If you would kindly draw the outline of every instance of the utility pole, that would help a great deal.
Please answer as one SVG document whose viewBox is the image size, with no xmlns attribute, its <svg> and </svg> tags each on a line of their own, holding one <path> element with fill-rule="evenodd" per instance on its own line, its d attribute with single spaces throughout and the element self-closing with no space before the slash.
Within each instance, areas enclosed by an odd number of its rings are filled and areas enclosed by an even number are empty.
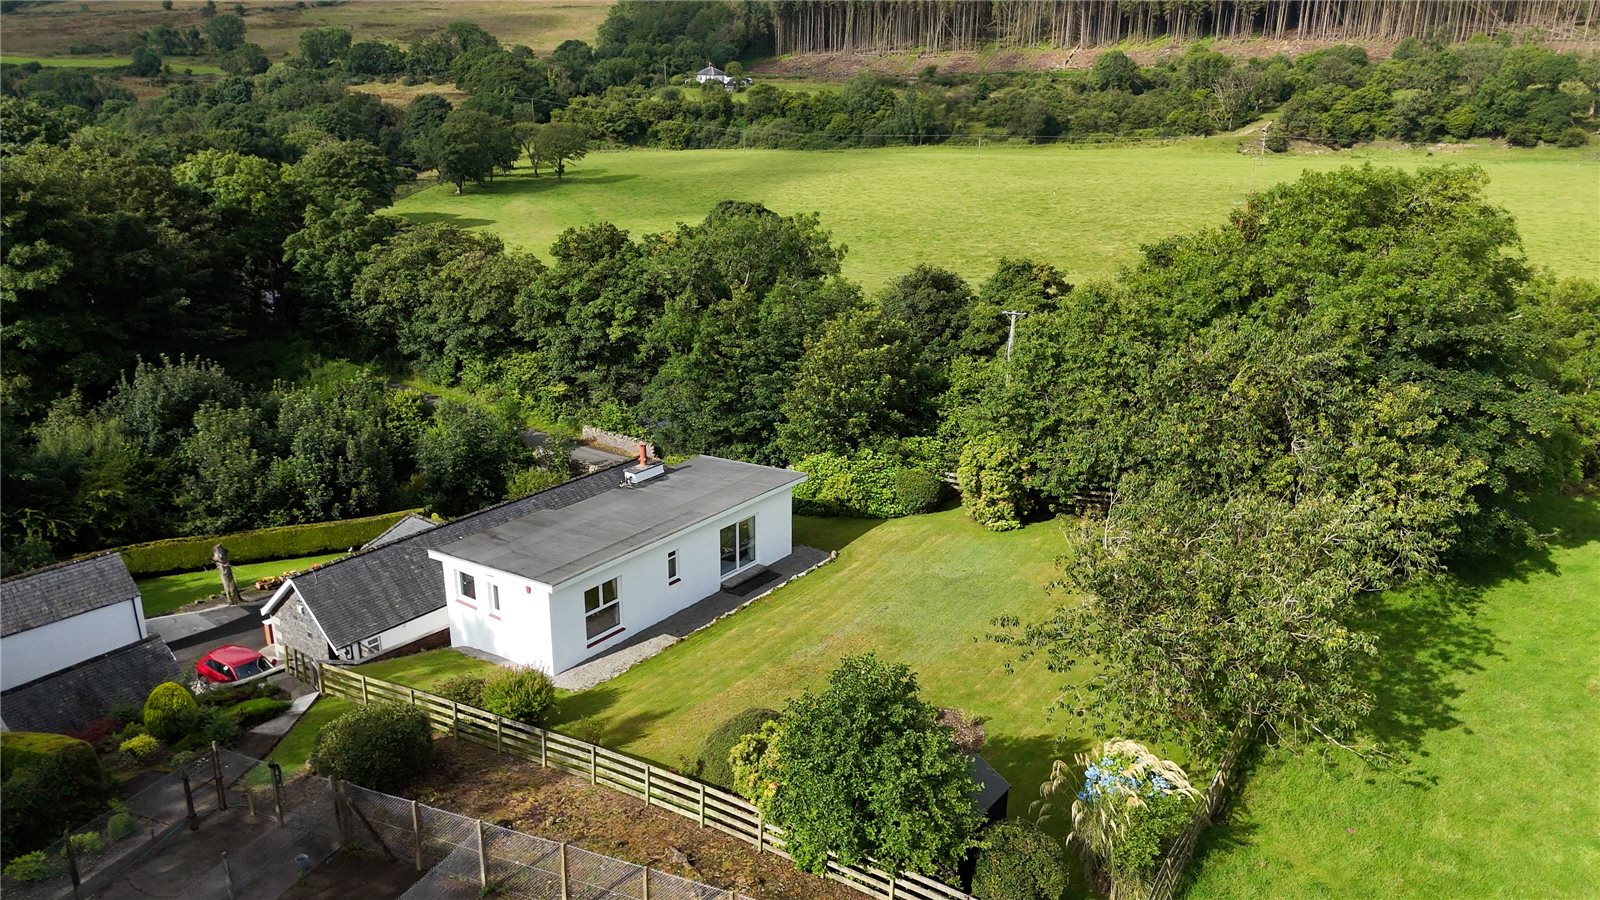
<svg viewBox="0 0 1600 900">
<path fill-rule="evenodd" d="M 1018 311 L 1004 311 L 1001 313 L 1009 318 L 1009 326 L 1008 337 L 1006 345 L 1006 357 L 1008 364 L 1012 354 L 1014 342 L 1016 321 L 1020 318 L 1028 316 L 1028 312 Z"/>
</svg>

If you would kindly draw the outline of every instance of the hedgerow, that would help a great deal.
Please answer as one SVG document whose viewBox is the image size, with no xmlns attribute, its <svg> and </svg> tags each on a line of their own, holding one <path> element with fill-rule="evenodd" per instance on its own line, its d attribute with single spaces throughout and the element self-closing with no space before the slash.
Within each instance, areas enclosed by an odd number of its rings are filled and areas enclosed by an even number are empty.
<svg viewBox="0 0 1600 900">
<path fill-rule="evenodd" d="M 795 469 L 809 474 L 808 480 L 794 488 L 796 512 L 815 515 L 841 515 L 875 518 L 895 518 L 929 511 L 937 505 L 943 485 L 935 472 L 906 464 L 896 457 L 871 450 L 862 450 L 848 456 L 832 453 L 812 454 L 795 463 Z"/>
<path fill-rule="evenodd" d="M 230 535 L 174 538 L 123 547 L 119 551 L 132 574 L 140 576 L 203 568 L 211 563 L 214 545 L 220 543 L 226 548 L 233 563 L 301 557 L 360 546 L 380 534 L 401 518 L 417 510 L 405 510 L 369 517 L 301 525 L 283 526 L 235 533 Z"/>
</svg>

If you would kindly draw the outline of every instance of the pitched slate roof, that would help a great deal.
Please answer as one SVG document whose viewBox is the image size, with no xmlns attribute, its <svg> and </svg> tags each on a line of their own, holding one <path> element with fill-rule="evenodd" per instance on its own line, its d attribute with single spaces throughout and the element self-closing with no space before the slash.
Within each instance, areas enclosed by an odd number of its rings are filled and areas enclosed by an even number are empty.
<svg viewBox="0 0 1600 900">
<path fill-rule="evenodd" d="M 640 483 L 597 494 L 560 509 L 534 509 L 513 520 L 437 546 L 441 553 L 553 586 L 613 561 L 640 547 L 685 530 L 779 488 L 803 481 L 803 473 L 709 456 L 700 456 L 668 468 L 665 474 Z"/>
<path fill-rule="evenodd" d="M 90 721 L 104 716 L 118 703 L 141 703 L 155 685 L 167 680 L 180 680 L 181 669 L 172 652 L 159 637 L 153 636 L 6 691 L 0 709 L 6 727 L 16 730 L 62 732 L 78 728 Z"/>
<path fill-rule="evenodd" d="M 699 76 L 721 76 L 725 74 L 723 70 L 711 65 L 709 65 L 696 73 Z"/>
<path fill-rule="evenodd" d="M 287 584 L 307 605 L 331 644 L 338 649 L 443 607 L 445 600 L 440 565 L 427 556 L 427 550 L 543 509 L 560 509 L 617 487 L 622 482 L 619 459 L 617 466 L 586 475 L 528 496 L 488 508 L 334 562 L 306 574 L 294 576 Z M 263 608 L 262 616 L 269 616 L 290 592 L 286 589 Z"/>
<path fill-rule="evenodd" d="M 437 523 L 425 517 L 413 513 L 404 516 L 383 532 L 362 546 L 360 550 L 372 550 L 403 538 L 411 536 L 436 527 Z"/>
<path fill-rule="evenodd" d="M 138 595 L 138 590 L 120 554 L 109 551 L 100 555 L 58 564 L 18 575 L 0 582 L 0 636 L 7 636 L 127 600 Z"/>
</svg>

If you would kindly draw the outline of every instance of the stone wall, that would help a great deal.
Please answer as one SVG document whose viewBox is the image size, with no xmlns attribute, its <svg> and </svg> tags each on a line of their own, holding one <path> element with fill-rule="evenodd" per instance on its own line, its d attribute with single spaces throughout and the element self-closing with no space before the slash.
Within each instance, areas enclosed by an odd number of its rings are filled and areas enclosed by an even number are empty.
<svg viewBox="0 0 1600 900">
<path fill-rule="evenodd" d="M 331 658 L 328 642 L 325 636 L 297 595 L 290 595 L 275 612 L 274 640 L 279 644 L 291 647 L 313 660 L 326 660 Z"/>
<path fill-rule="evenodd" d="M 581 432 L 581 439 L 583 443 L 612 450 L 630 457 L 637 455 L 639 443 L 645 443 L 648 455 L 652 458 L 660 458 L 657 448 L 652 444 L 630 436 L 607 431 L 591 426 L 584 425 Z"/>
</svg>

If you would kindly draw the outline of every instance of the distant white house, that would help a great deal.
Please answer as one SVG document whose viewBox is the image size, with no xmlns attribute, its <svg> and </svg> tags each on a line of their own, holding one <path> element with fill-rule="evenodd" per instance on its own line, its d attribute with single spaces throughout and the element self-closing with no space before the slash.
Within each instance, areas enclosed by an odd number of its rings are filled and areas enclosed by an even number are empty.
<svg viewBox="0 0 1600 900">
<path fill-rule="evenodd" d="M 628 637 L 790 555 L 792 489 L 806 477 L 792 471 L 702 455 L 670 467 L 650 460 L 613 474 L 615 487 L 562 507 L 541 509 L 427 550 L 442 567 L 441 596 L 447 599 L 451 644 L 472 647 L 555 675 L 623 643 Z"/>
<path fill-rule="evenodd" d="M 696 82 L 702 84 L 709 82 L 715 82 L 727 86 L 735 83 L 736 79 L 729 76 L 722 70 L 709 64 L 695 75 Z"/>
<path fill-rule="evenodd" d="M 177 676 L 178 666 L 170 649 L 147 629 L 139 592 L 119 553 L 111 552 L 30 571 L 0 582 L 0 706 L 7 728 L 35 730 L 69 730 L 104 714 L 117 702 L 141 702 L 153 685 Z"/>
</svg>

